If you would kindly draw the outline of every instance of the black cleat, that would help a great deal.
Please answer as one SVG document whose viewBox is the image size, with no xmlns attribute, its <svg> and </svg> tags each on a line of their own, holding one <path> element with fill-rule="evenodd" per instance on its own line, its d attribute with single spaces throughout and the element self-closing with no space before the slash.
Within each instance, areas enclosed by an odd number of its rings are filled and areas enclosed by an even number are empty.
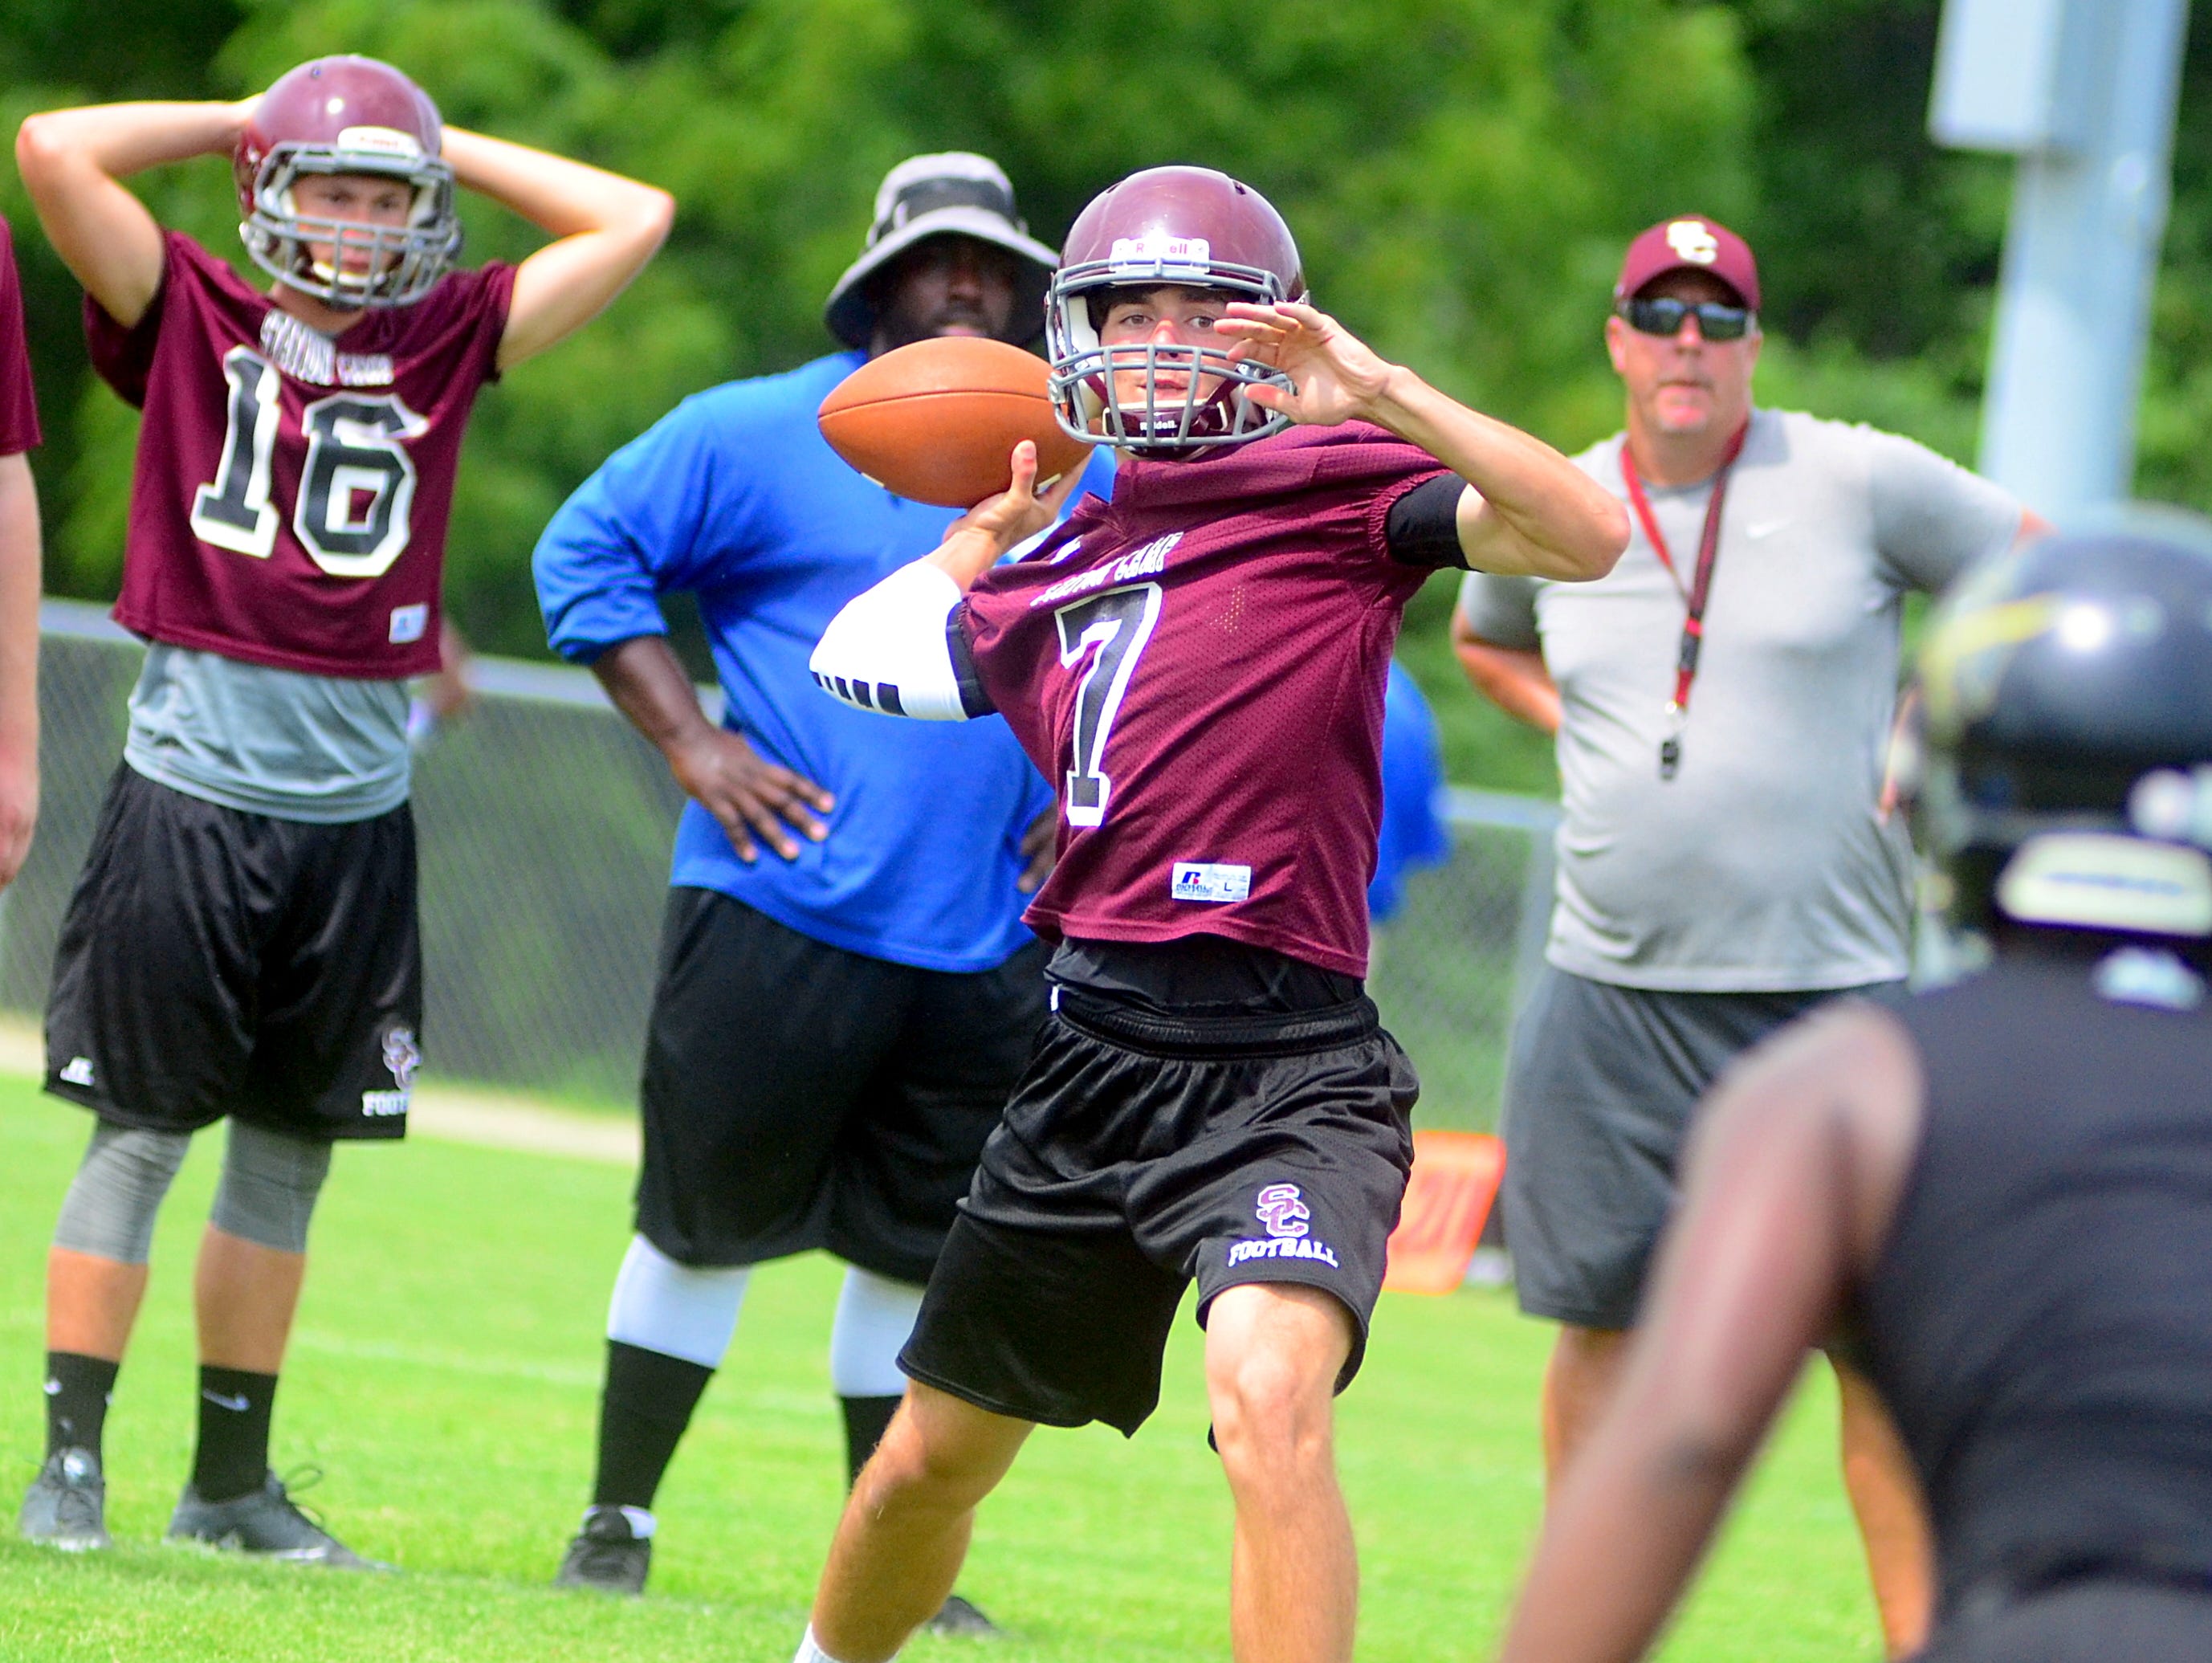
<svg viewBox="0 0 2212 1663">
<path fill-rule="evenodd" d="M 265 1473 L 262 1488 L 242 1495 L 218 1502 L 205 1502 L 189 1483 L 180 1497 L 167 1532 L 168 1541 L 190 1543 L 281 1561 L 339 1569 L 389 1571 L 394 1567 L 360 1556 L 338 1541 L 291 1500 L 285 1484 L 272 1471 Z"/>
<path fill-rule="evenodd" d="M 1003 1631 L 971 1602 L 956 1593 L 948 1596 L 939 1611 L 924 1625 L 927 1631 L 935 1636 L 982 1639 L 1003 1638 Z"/>
<path fill-rule="evenodd" d="M 98 1457 L 88 1449 L 70 1447 L 50 1455 L 25 1495 L 20 1515 L 21 1533 L 27 1538 L 67 1552 L 106 1550 L 112 1543 L 104 1524 L 104 1479 Z"/>
<path fill-rule="evenodd" d="M 586 1508 L 580 1531 L 570 1542 L 554 1582 L 556 1587 L 590 1588 L 613 1594 L 635 1596 L 642 1593 L 650 1567 L 653 1527 L 652 1515 L 644 1509 L 596 1505 Z M 640 1517 L 645 1534 L 638 1534 Z"/>
</svg>

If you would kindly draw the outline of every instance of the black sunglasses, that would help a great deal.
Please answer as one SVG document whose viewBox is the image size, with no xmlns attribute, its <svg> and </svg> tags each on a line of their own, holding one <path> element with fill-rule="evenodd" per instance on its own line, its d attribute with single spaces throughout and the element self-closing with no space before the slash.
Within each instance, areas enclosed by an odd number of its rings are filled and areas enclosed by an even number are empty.
<svg viewBox="0 0 2212 1663">
<path fill-rule="evenodd" d="M 1708 302 L 1695 304 L 1672 298 L 1631 298 L 1620 303 L 1618 312 L 1638 332 L 1670 338 L 1678 333 L 1686 318 L 1695 314 L 1702 338 L 1710 341 L 1732 341 L 1743 338 L 1749 330 L 1753 314 L 1748 308 Z"/>
</svg>

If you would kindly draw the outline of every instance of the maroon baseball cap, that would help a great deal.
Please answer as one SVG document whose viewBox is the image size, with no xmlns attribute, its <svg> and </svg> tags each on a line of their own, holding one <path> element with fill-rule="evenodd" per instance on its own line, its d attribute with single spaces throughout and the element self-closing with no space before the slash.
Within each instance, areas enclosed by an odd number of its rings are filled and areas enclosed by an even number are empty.
<svg viewBox="0 0 2212 1663">
<path fill-rule="evenodd" d="M 1629 246 L 1613 294 L 1616 302 L 1630 298 L 1657 277 L 1679 270 L 1705 271 L 1733 288 L 1749 308 L 1759 309 L 1760 296 L 1756 262 L 1749 247 L 1741 237 L 1714 221 L 1699 216 L 1680 216 L 1665 220 L 1644 231 Z"/>
</svg>

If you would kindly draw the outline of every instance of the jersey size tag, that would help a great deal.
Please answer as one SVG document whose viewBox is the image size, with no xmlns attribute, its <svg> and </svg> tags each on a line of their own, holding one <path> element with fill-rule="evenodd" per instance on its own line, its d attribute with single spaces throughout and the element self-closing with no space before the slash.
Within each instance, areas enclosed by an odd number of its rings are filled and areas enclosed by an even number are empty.
<svg viewBox="0 0 2212 1663">
<path fill-rule="evenodd" d="M 1193 862 L 1175 862 L 1171 875 L 1171 899 L 1179 901 L 1221 904 L 1242 901 L 1249 897 L 1251 868 L 1248 865 Z"/>
<path fill-rule="evenodd" d="M 416 603 L 393 608 L 389 618 L 389 641 L 395 644 L 406 644 L 420 641 L 427 630 L 428 607 L 426 603 Z"/>
</svg>

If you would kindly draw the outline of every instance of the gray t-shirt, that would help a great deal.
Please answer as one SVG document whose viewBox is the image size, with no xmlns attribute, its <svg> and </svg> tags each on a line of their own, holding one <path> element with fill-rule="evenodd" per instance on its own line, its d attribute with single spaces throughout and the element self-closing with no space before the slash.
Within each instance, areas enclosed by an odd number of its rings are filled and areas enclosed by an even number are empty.
<svg viewBox="0 0 2212 1663">
<path fill-rule="evenodd" d="M 1904 977 L 1909 966 L 1911 851 L 1904 825 L 1878 808 L 1897 692 L 1901 596 L 1910 589 L 1939 590 L 1971 563 L 2008 546 L 2021 507 L 2005 492 L 1906 438 L 1800 413 L 1758 411 L 1729 484 L 1678 775 L 1662 782 L 1657 766 L 1686 606 L 1632 515 L 1628 548 L 1609 576 L 1585 585 L 1470 574 L 1460 605 L 1475 635 L 1498 646 L 1540 649 L 1563 698 L 1558 751 L 1564 797 L 1548 959 L 1563 971 L 1619 985 L 1681 991 L 1778 991 L 1848 987 Z M 1648 491 L 1654 515 L 1686 585 L 1692 579 L 1710 485 Z M 1574 459 L 1583 470 L 1626 502 L 1618 435 Z"/>
<path fill-rule="evenodd" d="M 238 661 L 216 654 L 154 643 L 130 700 L 125 761 L 137 772 L 163 785 L 230 808 L 300 822 L 342 823 L 372 818 L 399 807 L 409 797 L 410 760 L 407 734 L 408 694 L 404 682 L 325 677 Z"/>
</svg>

